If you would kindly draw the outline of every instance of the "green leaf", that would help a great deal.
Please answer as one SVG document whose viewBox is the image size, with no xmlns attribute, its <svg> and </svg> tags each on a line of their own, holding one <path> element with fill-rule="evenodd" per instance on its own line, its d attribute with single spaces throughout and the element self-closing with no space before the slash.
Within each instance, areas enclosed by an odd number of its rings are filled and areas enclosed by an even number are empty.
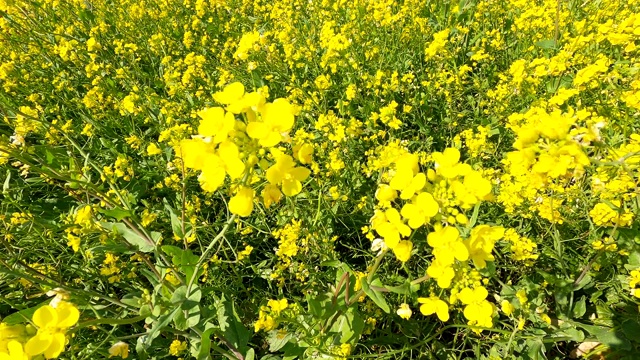
<svg viewBox="0 0 640 360">
<path fill-rule="evenodd" d="M 249 348 L 246 353 L 244 359 L 247 360 L 254 360 L 255 358 L 255 352 L 253 348 Z"/>
<path fill-rule="evenodd" d="M 10 185 L 11 173 L 10 169 L 7 169 L 6 176 L 5 180 L 3 184 L 3 194 L 6 194 L 8 190 Z"/>
<path fill-rule="evenodd" d="M 250 338 L 250 332 L 242 323 L 235 310 L 235 308 L 232 302 L 226 299 L 223 293 L 219 299 L 214 297 L 217 316 L 220 329 L 224 338 L 239 351 L 242 353 L 246 351 L 248 342 Z"/>
<path fill-rule="evenodd" d="M 406 282 L 398 286 L 385 286 L 385 288 L 391 292 L 392 292 L 403 295 L 410 295 L 411 291 L 411 286 L 410 282 Z"/>
<path fill-rule="evenodd" d="M 209 359 L 211 346 L 211 337 L 214 331 L 213 327 L 206 330 L 202 333 L 200 347 L 197 356 L 197 360 L 205 360 Z"/>
<path fill-rule="evenodd" d="M 574 305 L 573 310 L 573 314 L 574 318 L 581 318 L 586 312 L 586 297 L 583 295 Z"/>
<path fill-rule="evenodd" d="M 187 299 L 187 289 L 186 285 L 182 285 L 176 289 L 172 295 L 171 299 L 171 303 L 176 305 L 181 304 Z"/>
<path fill-rule="evenodd" d="M 100 222 L 101 226 L 107 230 L 115 232 L 125 238 L 127 242 L 136 247 L 139 251 L 144 252 L 152 252 L 155 248 L 155 244 L 151 242 L 139 235 L 135 232 L 129 228 L 123 223 Z"/>
<path fill-rule="evenodd" d="M 134 214 L 131 210 L 126 210 L 122 208 L 118 207 L 116 207 L 112 209 L 100 209 L 99 212 L 107 216 L 112 217 L 119 221 L 120 221 L 125 218 L 130 217 Z"/>
<path fill-rule="evenodd" d="M 267 340 L 269 344 L 269 351 L 274 352 L 278 351 L 286 345 L 293 336 L 293 334 L 280 330 L 273 330 L 269 332 L 270 337 Z"/>
<path fill-rule="evenodd" d="M 538 339 L 534 339 L 536 340 L 528 340 L 526 344 L 527 346 L 527 354 L 531 360 L 541 360 L 546 359 L 546 357 L 544 351 L 544 345 L 542 341 Z"/>
<path fill-rule="evenodd" d="M 542 40 L 535 43 L 535 46 L 539 47 L 543 49 L 552 49 L 556 47 L 556 41 L 552 39 L 544 39 L 546 40 Z"/>
<path fill-rule="evenodd" d="M 200 319 L 201 312 L 199 306 L 197 306 L 187 310 L 181 310 L 176 313 L 173 320 L 175 325 L 177 329 L 182 331 L 186 330 L 195 326 L 199 323 Z"/>
<path fill-rule="evenodd" d="M 584 341 L 585 337 L 583 331 L 573 328 L 567 328 L 555 333 L 554 335 L 568 338 L 571 341 L 577 342 L 581 342 Z"/>
<path fill-rule="evenodd" d="M 361 284 L 362 288 L 366 295 L 378 305 L 381 309 L 387 313 L 390 313 L 390 308 L 383 296 L 380 292 L 372 290 L 370 286 L 367 281 L 367 277 L 361 279 Z M 376 277 L 371 283 L 371 285 L 379 287 L 383 287 L 382 282 Z"/>
<path fill-rule="evenodd" d="M 621 336 L 622 334 L 618 332 L 614 328 L 598 327 L 592 333 L 596 338 L 600 342 L 610 347 L 616 347 L 620 349 L 630 349 L 631 345 L 625 337 Z"/>
<path fill-rule="evenodd" d="M 332 332 L 336 332 L 341 334 L 340 342 L 341 344 L 354 342 L 358 340 L 364 328 L 364 321 L 362 318 L 354 308 L 350 308 L 347 312 L 339 316 L 337 320 L 334 324 L 331 330 Z"/>
<path fill-rule="evenodd" d="M 166 327 L 172 320 L 175 316 L 175 314 L 179 311 L 179 307 L 175 307 L 172 311 L 159 316 L 156 322 L 152 326 L 146 335 L 144 343 L 146 347 L 150 346 L 154 339 L 160 335 L 160 331 Z"/>
</svg>

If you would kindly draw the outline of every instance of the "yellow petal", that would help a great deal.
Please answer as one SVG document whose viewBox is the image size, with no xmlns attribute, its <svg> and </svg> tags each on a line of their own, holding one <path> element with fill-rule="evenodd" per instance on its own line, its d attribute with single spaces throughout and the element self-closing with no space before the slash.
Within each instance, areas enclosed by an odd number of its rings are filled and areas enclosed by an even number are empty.
<svg viewBox="0 0 640 360">
<path fill-rule="evenodd" d="M 222 104 L 230 104 L 240 99 L 244 94 L 244 86 L 239 82 L 235 82 L 226 86 L 222 91 L 218 92 L 213 95 L 214 100 L 215 100 Z"/>
<path fill-rule="evenodd" d="M 223 108 L 219 107 L 215 107 L 213 108 L 207 108 L 203 110 L 198 112 L 198 116 L 200 116 L 202 120 L 200 122 L 198 129 L 198 134 L 207 137 L 211 137 L 216 136 L 218 132 L 222 129 L 225 117 L 225 113 Z"/>
<path fill-rule="evenodd" d="M 287 196 L 294 196 L 301 192 L 302 186 L 301 182 L 295 179 L 284 179 L 282 182 L 282 192 Z"/>
<path fill-rule="evenodd" d="M 393 251 L 397 259 L 404 263 L 405 262 L 409 260 L 411 253 L 413 245 L 411 241 L 405 240 L 403 240 L 398 243 L 396 247 L 393 248 Z"/>
<path fill-rule="evenodd" d="M 44 355 L 46 359 L 50 359 L 57 358 L 64 349 L 66 341 L 65 334 L 57 332 L 53 334 L 52 339 L 53 339 L 49 347 L 45 350 Z"/>
<path fill-rule="evenodd" d="M 246 130 L 247 134 L 250 138 L 257 139 L 261 139 L 267 136 L 268 134 L 271 130 L 269 126 L 263 122 L 249 122 L 247 125 Z"/>
<path fill-rule="evenodd" d="M 263 120 L 266 122 L 271 124 L 277 132 L 282 133 L 288 132 L 292 128 L 294 121 L 293 109 L 289 102 L 285 99 L 280 98 L 275 100 L 272 104 L 266 104 L 263 113 Z"/>
<path fill-rule="evenodd" d="M 443 301 L 439 299 L 436 303 L 436 308 L 435 310 L 436 314 L 441 321 L 445 322 L 449 320 L 449 315 L 448 308 L 447 304 Z"/>
<path fill-rule="evenodd" d="M 259 144 L 264 147 L 272 147 L 278 144 L 282 139 L 282 138 L 281 134 L 275 131 L 271 131 L 266 134 L 266 136 L 260 139 Z"/>
<path fill-rule="evenodd" d="M 225 172 L 223 168 L 219 167 L 207 166 L 202 171 L 198 178 L 200 185 L 204 191 L 209 192 L 214 192 L 224 183 L 225 177 Z"/>
<path fill-rule="evenodd" d="M 302 167 L 297 167 L 293 169 L 292 169 L 290 173 L 297 180 L 301 182 L 306 180 L 309 176 L 311 172 L 310 171 L 309 169 Z"/>
<path fill-rule="evenodd" d="M 229 211 L 232 213 L 242 217 L 246 217 L 250 215 L 253 209 L 253 200 L 255 193 L 253 189 L 245 187 L 241 187 L 236 194 L 236 195 L 231 198 L 228 204 Z"/>
<path fill-rule="evenodd" d="M 38 332 L 35 336 L 28 340 L 24 348 L 25 353 L 30 356 L 33 356 L 41 354 L 45 352 L 53 342 L 53 337 L 51 334 L 44 332 Z"/>
<path fill-rule="evenodd" d="M 78 309 L 72 304 L 66 302 L 62 302 L 58 304 L 56 309 L 58 316 L 58 322 L 57 327 L 62 328 L 68 328 L 76 324 L 79 319 L 80 314 Z"/>
<path fill-rule="evenodd" d="M 57 312 L 53 307 L 49 305 L 45 305 L 37 309 L 34 313 L 32 319 L 34 323 L 38 328 L 42 328 L 53 327 L 57 325 L 58 321 L 58 316 Z"/>
</svg>

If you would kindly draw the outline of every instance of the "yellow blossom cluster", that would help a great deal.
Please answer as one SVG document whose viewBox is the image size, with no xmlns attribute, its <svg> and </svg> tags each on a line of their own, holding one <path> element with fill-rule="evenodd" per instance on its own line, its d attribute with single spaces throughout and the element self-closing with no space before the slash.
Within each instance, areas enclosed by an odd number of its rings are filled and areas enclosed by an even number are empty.
<svg viewBox="0 0 640 360">
<path fill-rule="evenodd" d="M 26 360 L 42 358 L 51 359 L 59 358 L 67 343 L 67 330 L 75 325 L 78 321 L 80 313 L 75 305 L 62 299 L 59 293 L 50 303 L 39 308 L 34 312 L 31 320 L 33 325 L 10 325 L 0 322 L 0 359 L 7 360 Z"/>
</svg>

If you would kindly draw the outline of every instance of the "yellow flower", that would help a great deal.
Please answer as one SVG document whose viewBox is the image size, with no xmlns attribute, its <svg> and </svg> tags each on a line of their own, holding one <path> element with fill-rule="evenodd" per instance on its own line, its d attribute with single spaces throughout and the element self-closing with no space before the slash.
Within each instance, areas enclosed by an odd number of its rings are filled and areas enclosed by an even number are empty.
<svg viewBox="0 0 640 360">
<path fill-rule="evenodd" d="M 214 100 L 222 104 L 227 105 L 231 104 L 241 99 L 244 94 L 244 86 L 239 82 L 235 82 L 226 86 L 222 91 L 216 92 L 213 96 Z"/>
<path fill-rule="evenodd" d="M 176 150 L 183 161 L 185 167 L 197 170 L 202 170 L 204 163 L 210 161 L 211 156 L 215 156 L 214 149 L 210 144 L 205 143 L 202 139 L 195 138 L 193 139 L 188 139 L 180 141 L 180 147 Z"/>
<path fill-rule="evenodd" d="M 523 306 L 527 303 L 528 300 L 527 295 L 524 289 L 521 289 L 516 292 L 516 296 L 518 299 L 522 307 Z"/>
<path fill-rule="evenodd" d="M 411 234 L 411 229 L 402 222 L 400 215 L 396 209 L 390 208 L 384 212 L 385 221 L 378 224 L 373 229 L 381 236 L 382 236 L 387 246 L 392 249 L 398 245 L 402 236 L 407 237 Z"/>
<path fill-rule="evenodd" d="M 550 325 L 552 321 L 551 322 L 551 318 L 546 314 L 544 313 L 540 315 L 540 317 L 546 324 Z"/>
<path fill-rule="evenodd" d="M 233 197 L 229 200 L 228 207 L 230 212 L 237 215 L 242 217 L 246 217 L 250 215 L 253 209 L 253 200 L 255 195 L 255 191 L 250 188 L 242 186 Z"/>
<path fill-rule="evenodd" d="M 404 157 L 399 160 L 396 165 L 396 171 L 394 176 L 388 185 L 393 189 L 401 191 L 400 195 L 401 199 L 411 199 L 415 193 L 420 192 L 426 183 L 426 174 L 417 172 L 417 156 L 412 154 Z"/>
<path fill-rule="evenodd" d="M 304 144 L 300 144 L 293 147 L 293 153 L 295 158 L 302 164 L 310 164 L 312 161 L 312 157 L 314 150 L 312 145 L 306 143 Z"/>
<path fill-rule="evenodd" d="M 42 354 L 47 358 L 57 358 L 62 351 L 66 343 L 65 330 L 76 324 L 79 318 L 79 311 L 73 304 L 65 302 L 60 302 L 55 309 L 50 305 L 46 305 L 39 308 L 34 312 L 32 320 L 34 324 L 38 329 L 37 334 L 26 342 L 24 350 L 26 354 L 30 356 L 34 356 Z"/>
<path fill-rule="evenodd" d="M 380 184 L 377 189 L 375 195 L 376 199 L 380 201 L 381 202 L 390 202 L 396 199 L 397 197 L 397 191 L 391 188 L 389 185 L 385 184 Z"/>
<path fill-rule="evenodd" d="M 438 204 L 430 193 L 421 192 L 416 196 L 415 196 L 412 203 L 406 203 L 403 207 L 401 211 L 402 216 L 406 219 L 408 219 L 408 224 L 411 228 L 416 229 L 428 222 L 431 217 L 435 216 L 438 212 L 439 208 Z"/>
<path fill-rule="evenodd" d="M 436 296 L 432 296 L 428 298 L 418 298 L 418 302 L 421 303 L 420 310 L 423 315 L 427 316 L 431 315 L 435 313 L 440 320 L 444 322 L 449 321 L 449 309 L 447 303 L 440 299 Z"/>
<path fill-rule="evenodd" d="M 435 165 L 436 172 L 440 175 L 448 179 L 452 179 L 459 175 L 464 175 L 466 169 L 468 165 L 458 163 L 460 157 L 460 153 L 458 149 L 454 148 L 446 148 L 443 153 L 438 152 L 434 152 L 432 155 Z"/>
<path fill-rule="evenodd" d="M 109 357 L 119 356 L 123 359 L 127 358 L 129 354 L 129 346 L 128 344 L 121 341 L 119 341 L 111 346 L 108 351 L 110 356 Z"/>
<path fill-rule="evenodd" d="M 428 234 L 427 239 L 429 245 L 433 247 L 433 254 L 440 263 L 444 265 L 452 265 L 456 259 L 460 261 L 466 261 L 469 257 L 469 253 L 467 248 L 459 237 L 459 232 L 456 227 L 446 226 Z"/>
<path fill-rule="evenodd" d="M 7 352 L 0 351 L 0 360 L 28 360 L 29 358 L 27 354 L 23 351 L 23 347 L 21 343 L 15 340 L 11 340 L 6 344 Z"/>
<path fill-rule="evenodd" d="M 273 147 L 282 141 L 282 135 L 288 133 L 291 129 L 294 123 L 294 119 L 293 108 L 286 99 L 277 99 L 272 103 L 266 103 L 261 114 L 261 122 L 254 121 L 247 124 L 246 130 L 249 137 L 259 140 L 259 144 L 264 147 Z"/>
<path fill-rule="evenodd" d="M 492 327 L 492 321 L 493 307 L 491 303 L 487 301 L 488 292 L 485 287 L 480 286 L 473 289 L 466 287 L 459 292 L 458 297 L 462 303 L 466 305 L 463 311 L 464 316 L 468 319 L 470 325 L 477 325 L 483 327 Z"/>
<path fill-rule="evenodd" d="M 282 193 L 276 185 L 271 184 L 267 184 L 263 189 L 262 194 L 263 202 L 266 208 L 268 208 L 272 205 L 280 201 L 282 197 Z"/>
<path fill-rule="evenodd" d="M 174 340 L 170 345 L 169 350 L 170 355 L 177 356 L 179 355 L 187 349 L 187 345 L 186 342 L 183 342 L 178 340 Z"/>
<path fill-rule="evenodd" d="M 147 146 L 146 151 L 148 156 L 152 156 L 160 154 L 161 152 L 160 148 L 154 143 L 152 143 Z"/>
<path fill-rule="evenodd" d="M 282 192 L 287 196 L 296 196 L 302 189 L 302 184 L 301 182 L 306 180 L 310 174 L 310 170 L 303 167 L 295 167 L 295 164 L 291 156 L 282 154 L 278 157 L 276 163 L 269 168 L 266 173 L 266 177 L 270 184 L 282 186 Z"/>
<path fill-rule="evenodd" d="M 254 331 L 257 332 L 261 330 L 269 331 L 276 327 L 277 325 L 274 319 L 264 311 L 261 310 L 259 313 L 259 318 L 254 325 Z"/>
<path fill-rule="evenodd" d="M 401 304 L 397 311 L 397 314 L 402 318 L 406 320 L 407 320 L 411 317 L 412 313 L 412 311 L 409 306 L 408 304 L 404 303 L 402 304 Z"/>
<path fill-rule="evenodd" d="M 235 116 L 230 112 L 225 113 L 223 108 L 219 107 L 215 107 L 213 108 L 207 108 L 198 112 L 198 116 L 202 119 L 199 124 L 198 131 L 199 135 L 206 137 L 211 137 L 214 144 L 220 143 L 226 140 L 229 134 L 233 129 L 235 125 Z"/>
<path fill-rule="evenodd" d="M 405 262 L 410 258 L 411 253 L 413 245 L 412 241 L 406 240 L 402 240 L 392 249 L 397 259 L 404 263 Z"/>
<path fill-rule="evenodd" d="M 437 285 L 441 288 L 445 289 L 450 287 L 452 281 L 455 276 L 455 272 L 451 265 L 452 264 L 444 264 L 436 258 L 429 266 L 427 270 L 427 275 L 437 280 Z"/>
<path fill-rule="evenodd" d="M 505 315 L 509 316 L 515 311 L 515 307 L 507 300 L 503 300 L 501 303 L 501 308 Z"/>
<path fill-rule="evenodd" d="M 505 229 L 501 227 L 494 227 L 486 225 L 479 225 L 472 230 L 469 238 L 464 243 L 468 250 L 469 256 L 473 261 L 476 267 L 480 269 L 486 267 L 486 261 L 493 261 L 494 259 L 492 253 L 495 243 L 504 236 Z"/>
<path fill-rule="evenodd" d="M 288 302 L 286 298 L 284 298 L 280 300 L 269 300 L 267 304 L 271 309 L 274 313 L 279 313 L 284 310 L 288 307 Z"/>
</svg>

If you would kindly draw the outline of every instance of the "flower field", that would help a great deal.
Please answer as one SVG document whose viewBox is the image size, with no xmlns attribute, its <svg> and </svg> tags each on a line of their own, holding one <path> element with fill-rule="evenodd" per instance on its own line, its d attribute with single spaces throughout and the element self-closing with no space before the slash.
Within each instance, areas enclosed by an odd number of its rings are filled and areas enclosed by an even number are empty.
<svg viewBox="0 0 640 360">
<path fill-rule="evenodd" d="M 0 360 L 79 359 L 229 359 L 252 360 L 334 359 L 638 359 L 640 323 L 640 0 L 305 0 L 0 0 Z"/>
</svg>

